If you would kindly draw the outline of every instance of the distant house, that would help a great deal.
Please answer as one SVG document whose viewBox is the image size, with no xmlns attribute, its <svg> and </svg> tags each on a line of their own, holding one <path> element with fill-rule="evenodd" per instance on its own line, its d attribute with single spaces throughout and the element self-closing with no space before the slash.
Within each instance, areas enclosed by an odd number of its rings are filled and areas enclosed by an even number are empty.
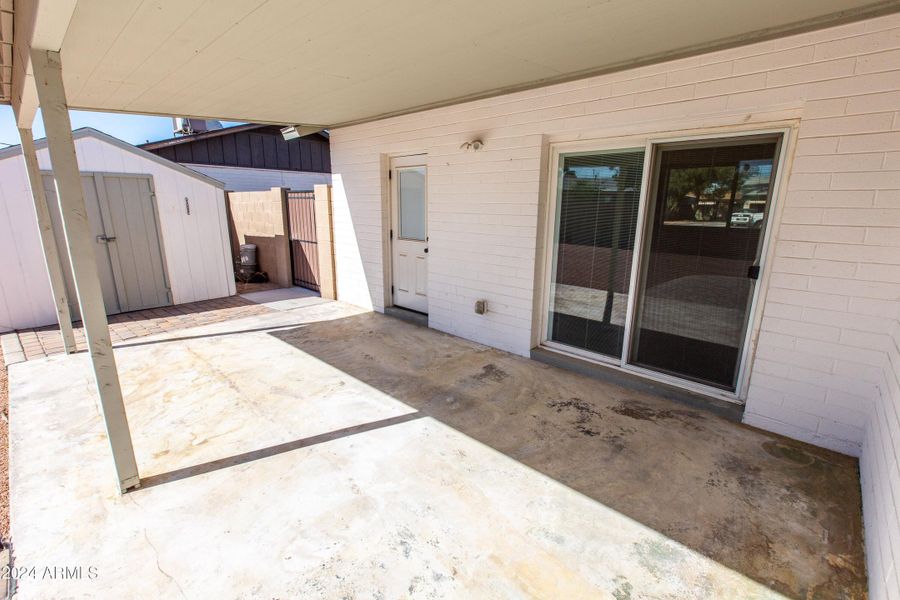
<svg viewBox="0 0 900 600">
<path fill-rule="evenodd" d="M 331 169 L 328 133 L 319 133 L 287 141 L 283 139 L 278 125 L 245 124 L 206 131 L 141 145 L 142 149 L 183 165 L 224 183 L 226 191 L 246 191 L 267 190 L 273 187 L 283 187 L 296 190 L 309 190 L 316 184 L 327 184 L 331 182 Z"/>
</svg>

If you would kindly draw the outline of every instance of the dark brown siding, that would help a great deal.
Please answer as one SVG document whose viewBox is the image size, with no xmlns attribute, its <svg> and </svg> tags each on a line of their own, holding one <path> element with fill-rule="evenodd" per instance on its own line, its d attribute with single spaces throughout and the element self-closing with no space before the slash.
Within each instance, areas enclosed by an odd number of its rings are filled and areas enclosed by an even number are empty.
<svg viewBox="0 0 900 600">
<path fill-rule="evenodd" d="M 319 172 L 330 173 L 330 151 L 327 138 L 317 134 L 285 142 L 277 126 L 262 126 L 257 129 L 246 129 L 214 136 L 200 136 L 197 140 L 181 139 L 169 146 L 143 148 L 175 162 L 253 168 Z"/>
</svg>

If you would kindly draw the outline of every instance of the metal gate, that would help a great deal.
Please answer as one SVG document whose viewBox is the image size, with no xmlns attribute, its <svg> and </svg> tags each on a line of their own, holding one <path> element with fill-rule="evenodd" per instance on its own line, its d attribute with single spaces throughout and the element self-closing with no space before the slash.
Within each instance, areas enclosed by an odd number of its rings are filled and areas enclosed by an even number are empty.
<svg viewBox="0 0 900 600">
<path fill-rule="evenodd" d="M 319 292 L 319 268 L 315 213 L 315 194 L 311 191 L 287 191 L 287 200 L 290 246 L 293 278 L 294 284 L 314 290 Z"/>
</svg>

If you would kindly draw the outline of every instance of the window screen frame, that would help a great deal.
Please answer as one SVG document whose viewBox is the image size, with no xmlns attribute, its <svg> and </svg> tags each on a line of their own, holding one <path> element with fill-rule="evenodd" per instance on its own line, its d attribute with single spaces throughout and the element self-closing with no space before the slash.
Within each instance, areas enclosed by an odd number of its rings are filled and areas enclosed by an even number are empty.
<svg viewBox="0 0 900 600">
<path fill-rule="evenodd" d="M 555 183 L 552 204 L 552 211 L 548 212 L 549 230 L 548 247 L 549 255 L 549 275 L 547 279 L 542 327 L 542 342 L 570 350 L 582 352 L 599 361 L 616 364 L 623 364 L 622 359 L 614 356 L 575 347 L 550 339 L 553 327 L 549 316 L 554 306 L 553 288 L 558 276 L 557 270 L 559 265 L 558 254 L 562 207 L 561 198 L 563 179 L 560 175 L 564 168 L 564 160 L 570 157 L 621 154 L 642 153 L 643 159 L 638 207 L 633 234 L 632 255 L 632 263 L 629 270 L 628 297 L 624 327 L 623 351 L 627 346 L 631 321 L 629 311 L 632 304 L 630 297 L 634 290 L 632 284 L 635 262 L 634 255 L 638 253 L 639 233 L 641 229 L 643 201 L 648 170 L 646 145 L 633 145 L 629 147 L 610 146 L 609 148 L 560 152 L 555 155 Z"/>
<path fill-rule="evenodd" d="M 547 187 L 544 196 L 543 226 L 540 230 L 543 239 L 542 266 L 535 305 L 540 311 L 534 320 L 536 328 L 533 345 L 700 394 L 738 404 L 745 404 L 756 340 L 760 329 L 761 315 L 769 280 L 769 264 L 773 257 L 774 232 L 778 229 L 788 173 L 788 159 L 796 144 L 800 120 L 790 119 L 773 123 L 726 126 L 719 128 L 652 132 L 640 135 L 569 141 L 548 141 Z M 757 139 L 762 137 L 779 138 L 774 159 L 775 176 L 771 186 L 768 215 L 762 235 L 758 261 L 762 274 L 754 287 L 739 358 L 736 388 L 732 391 L 675 376 L 632 364 L 630 360 L 637 307 L 638 286 L 643 276 L 643 265 L 648 237 L 651 203 L 655 197 L 658 174 L 657 147 L 680 144 L 704 146 L 731 145 L 746 139 Z M 621 355 L 618 359 L 549 340 L 552 283 L 556 275 L 556 249 L 562 155 L 587 154 L 635 150 L 642 147 L 645 153 L 629 286 L 625 333 Z"/>
</svg>

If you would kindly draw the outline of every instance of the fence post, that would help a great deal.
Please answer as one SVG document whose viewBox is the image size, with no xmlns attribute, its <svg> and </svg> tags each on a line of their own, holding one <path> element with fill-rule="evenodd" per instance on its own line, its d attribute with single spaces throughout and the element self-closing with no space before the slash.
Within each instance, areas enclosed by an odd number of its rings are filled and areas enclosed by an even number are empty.
<svg viewBox="0 0 900 600">
<path fill-rule="evenodd" d="M 316 233 L 317 237 L 319 268 L 319 277 L 320 293 L 322 298 L 337 300 L 336 273 L 334 255 L 333 224 L 331 185 L 322 184 L 314 186 L 315 202 Z"/>
<path fill-rule="evenodd" d="M 287 188 L 279 187 L 273 187 L 270 191 L 270 207 L 275 247 L 274 250 L 276 262 L 274 266 L 274 273 L 270 273 L 270 280 L 274 281 L 284 288 L 294 286 L 288 210 Z"/>
</svg>

